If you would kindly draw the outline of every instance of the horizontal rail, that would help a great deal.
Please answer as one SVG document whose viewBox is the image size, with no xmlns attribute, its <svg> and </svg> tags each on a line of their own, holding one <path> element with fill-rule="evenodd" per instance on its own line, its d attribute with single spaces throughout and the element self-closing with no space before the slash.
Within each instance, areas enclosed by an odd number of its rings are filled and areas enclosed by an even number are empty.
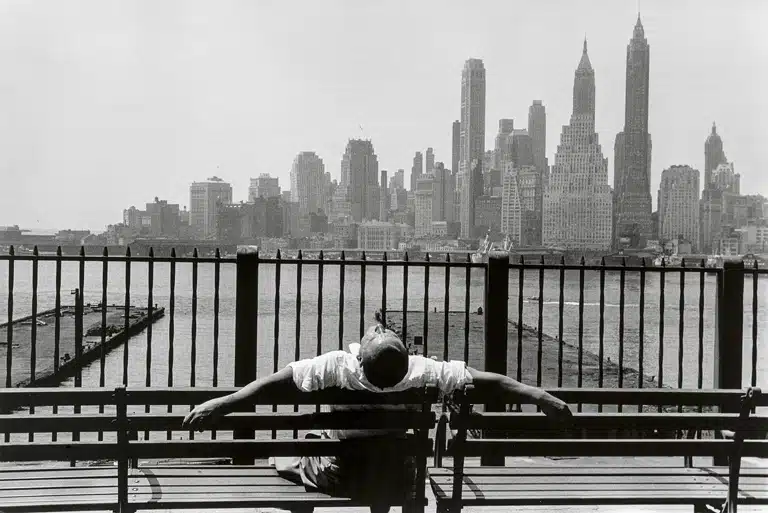
<svg viewBox="0 0 768 513">
<path fill-rule="evenodd" d="M 726 404 L 731 405 L 738 404 L 745 392 L 741 390 L 732 390 L 712 389 L 708 390 L 690 389 L 672 389 L 624 388 L 620 389 L 612 388 L 599 389 L 595 388 L 547 388 L 547 392 L 570 404 L 578 403 L 600 405 L 620 405 L 701 406 L 711 405 L 716 406 Z M 486 399 L 474 389 L 468 393 L 468 400 L 472 403 L 483 403 Z M 759 407 L 768 406 L 768 394 L 759 394 L 753 405 Z"/>
<path fill-rule="evenodd" d="M 128 452 L 132 458 L 196 458 L 219 457 L 249 457 L 260 458 L 272 456 L 325 456 L 358 455 L 373 451 L 416 455 L 421 452 L 430 454 L 432 450 L 431 440 L 423 442 L 413 437 L 399 439 L 390 439 L 376 438 L 337 440 L 333 439 L 303 440 L 267 440 L 263 441 L 223 440 L 207 441 L 203 440 L 185 441 L 175 440 L 158 442 L 136 441 L 130 443 Z"/>
<path fill-rule="evenodd" d="M 652 429 L 679 430 L 700 429 L 704 430 L 741 429 L 748 431 L 768 430 L 768 416 L 752 416 L 745 420 L 740 420 L 738 414 L 720 413 L 574 413 L 571 427 L 575 429 L 624 430 L 643 430 Z M 494 413 L 472 414 L 465 423 L 458 414 L 452 414 L 450 421 L 452 429 L 458 429 L 464 426 L 468 429 L 523 430 L 542 430 L 557 431 L 557 427 L 543 414 L 531 413 Z"/>
<path fill-rule="evenodd" d="M 438 392 L 436 388 L 430 386 L 425 392 L 420 389 L 414 389 L 402 392 L 390 393 L 379 393 L 334 389 L 328 389 L 315 392 L 297 392 L 279 396 L 261 397 L 254 399 L 251 403 L 257 405 L 288 405 L 301 404 L 305 405 L 364 404 L 421 405 L 425 403 L 433 404 L 437 402 Z M 127 403 L 133 405 L 180 405 L 199 404 L 213 398 L 220 397 L 234 392 L 240 389 L 235 387 L 205 387 L 169 388 L 129 388 L 126 392 Z"/>
<path fill-rule="evenodd" d="M 101 388 L 2 388 L 0 392 L 0 412 L 27 406 L 59 406 L 115 404 L 114 390 Z"/>
<path fill-rule="evenodd" d="M 116 432 L 117 428 L 116 416 L 108 414 L 60 414 L 26 414 L 0 415 L 0 432 L 7 433 L 36 433 L 97 432 L 101 431 Z"/>
<path fill-rule="evenodd" d="M 60 442 L 53 442 L 3 443 L 0 447 L 0 461 L 75 461 L 98 460 L 115 460 L 121 456 L 117 442 L 102 441 L 98 442 Z"/>
<path fill-rule="evenodd" d="M 466 456 L 500 455 L 511 456 L 557 456 L 590 457 L 598 456 L 613 457 L 648 456 L 662 457 L 685 456 L 718 456 L 723 457 L 731 455 L 735 447 L 732 441 L 709 439 L 668 440 L 626 439 L 568 439 L 552 440 L 530 439 L 481 439 L 479 440 L 468 440 L 462 444 L 461 451 Z M 756 441 L 750 440 L 742 443 L 742 457 L 768 457 L 768 441 Z"/>
</svg>

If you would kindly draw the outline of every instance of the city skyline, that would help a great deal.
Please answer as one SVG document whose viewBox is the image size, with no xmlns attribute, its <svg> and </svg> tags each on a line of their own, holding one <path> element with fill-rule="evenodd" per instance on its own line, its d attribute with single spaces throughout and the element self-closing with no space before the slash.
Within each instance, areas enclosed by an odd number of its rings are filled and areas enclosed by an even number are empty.
<svg viewBox="0 0 768 513">
<path fill-rule="evenodd" d="M 84 17 L 46 2 L 0 2 L 5 12 L 3 36 L 21 44 L 6 45 L 0 56 L 7 74 L 1 79 L 9 93 L 0 102 L 9 114 L 0 131 L 0 167 L 8 185 L 0 195 L 0 222 L 30 228 L 80 228 L 100 231 L 119 218 L 119 210 L 155 195 L 188 207 L 188 185 L 217 174 L 233 185 L 234 201 L 246 200 L 249 178 L 271 173 L 287 191 L 292 160 L 301 151 L 315 151 L 335 180 L 340 178 L 339 163 L 349 138 L 371 138 L 383 169 L 407 169 L 414 152 L 434 148 L 435 162 L 451 163 L 451 123 L 460 117 L 458 86 L 462 63 L 471 58 L 483 59 L 487 73 L 485 148 L 492 148 L 498 119 L 510 118 L 523 128 L 531 101 L 541 99 L 547 110 L 546 157 L 552 162 L 561 127 L 568 123 L 573 58 L 586 31 L 597 82 L 596 133 L 608 142 L 624 127 L 625 47 L 637 17 L 637 3 L 579 2 L 558 4 L 558 11 L 543 7 L 515 6 L 513 12 L 535 18 L 547 12 L 547 38 L 533 56 L 511 43 L 538 34 L 535 23 L 526 28 L 505 5 L 483 27 L 466 28 L 459 21 L 469 8 L 427 2 L 407 7 L 412 19 L 390 5 L 304 4 L 306 14 L 315 14 L 324 35 L 332 26 L 360 30 L 358 21 L 374 15 L 383 23 L 420 24 L 431 9 L 445 15 L 440 24 L 427 27 L 435 42 L 373 42 L 374 37 L 353 48 L 328 35 L 313 48 L 274 34 L 291 22 L 284 6 L 226 3 L 232 10 L 195 4 L 101 3 Z M 651 183 L 652 197 L 658 189 L 662 170 L 680 164 L 704 170 L 704 141 L 715 121 L 730 159 L 742 175 L 744 192 L 768 193 L 768 181 L 762 176 L 768 160 L 760 151 L 758 136 L 766 131 L 766 100 L 759 94 L 767 80 L 765 50 L 756 22 L 766 7 L 757 2 L 741 2 L 738 8 L 710 3 L 675 3 L 643 2 L 640 8 L 646 36 L 653 47 L 649 131 L 654 137 Z M 244 57 L 273 64 L 282 93 L 262 85 L 258 96 L 248 90 L 260 76 L 237 67 Z M 512 24 L 504 46 L 498 31 L 488 29 L 503 19 Z M 345 70 L 335 61 L 342 49 L 352 55 L 352 65 Z M 280 44 L 269 51 L 258 44 L 271 36 Z M 513 79 L 521 69 L 535 69 L 525 81 Z M 485 13 L 492 4 L 482 2 L 474 8 Z M 408 46 L 410 59 L 402 59 L 398 50 Z M 613 162 L 609 157 L 609 183 L 613 183 Z M 713 61 L 720 73 L 712 77 Z M 72 200 L 85 197 L 74 209 Z M 445 39 L 447 32 L 462 36 Z"/>
</svg>

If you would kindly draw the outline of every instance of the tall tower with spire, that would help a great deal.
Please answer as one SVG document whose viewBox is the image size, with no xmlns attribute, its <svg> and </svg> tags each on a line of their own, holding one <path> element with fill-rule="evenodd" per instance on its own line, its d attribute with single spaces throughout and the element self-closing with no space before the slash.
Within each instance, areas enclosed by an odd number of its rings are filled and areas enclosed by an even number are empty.
<svg viewBox="0 0 768 513">
<path fill-rule="evenodd" d="M 651 138 L 648 132 L 649 96 L 649 64 L 650 50 L 639 15 L 632 36 L 627 48 L 626 71 L 625 121 L 624 131 L 617 134 L 614 149 L 614 245 L 618 247 L 622 239 L 629 240 L 629 247 L 643 247 L 652 234 L 653 228 L 651 217 L 652 205 L 650 186 Z"/>
<path fill-rule="evenodd" d="M 607 160 L 603 156 L 595 129 L 595 77 L 587 52 L 587 46 L 585 41 L 581 60 L 575 74 L 573 102 L 573 112 L 569 125 L 563 127 L 553 166 L 544 191 L 543 208 L 543 226 L 542 243 L 546 246 L 573 249 L 602 251 L 610 249 L 611 243 L 612 211 L 611 192 L 607 180 Z"/>
<path fill-rule="evenodd" d="M 703 188 L 707 189 L 711 188 L 713 171 L 721 164 L 728 163 L 723 148 L 723 144 L 722 140 L 716 131 L 716 124 L 713 122 L 711 133 L 706 140 L 705 145 L 705 179 Z"/>
</svg>

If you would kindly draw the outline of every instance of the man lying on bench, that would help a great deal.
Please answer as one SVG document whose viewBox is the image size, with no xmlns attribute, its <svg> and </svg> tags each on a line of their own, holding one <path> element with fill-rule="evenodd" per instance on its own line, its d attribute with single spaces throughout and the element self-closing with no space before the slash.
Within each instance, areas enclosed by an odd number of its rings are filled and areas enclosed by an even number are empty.
<svg viewBox="0 0 768 513">
<path fill-rule="evenodd" d="M 256 397 L 262 398 L 297 390 L 309 392 L 331 387 L 378 392 L 397 392 L 416 387 L 435 386 L 443 397 L 471 382 L 479 395 L 512 404 L 536 404 L 548 416 L 559 423 L 567 423 L 572 415 L 567 404 L 539 388 L 529 386 L 503 375 L 473 369 L 461 361 L 439 362 L 423 356 L 411 355 L 394 331 L 385 328 L 378 313 L 377 323 L 368 329 L 360 344 L 350 344 L 350 351 L 332 351 L 313 358 L 293 362 L 280 371 L 254 381 L 233 394 L 210 400 L 194 408 L 184 419 L 183 427 L 201 431 L 214 426 L 217 417 L 236 411 L 240 406 L 252 404 Z M 292 481 L 331 495 L 350 496 L 356 490 L 375 490 L 381 482 L 405 477 L 404 484 L 416 474 L 413 464 L 399 454 L 379 454 L 355 457 L 297 457 L 275 458 L 273 462 L 279 474 Z M 390 430 L 326 430 L 318 436 L 337 439 L 378 436 L 398 435 Z M 363 409 L 367 406 L 350 406 L 345 408 Z M 372 405 L 368 408 L 387 408 L 383 405 Z"/>
</svg>

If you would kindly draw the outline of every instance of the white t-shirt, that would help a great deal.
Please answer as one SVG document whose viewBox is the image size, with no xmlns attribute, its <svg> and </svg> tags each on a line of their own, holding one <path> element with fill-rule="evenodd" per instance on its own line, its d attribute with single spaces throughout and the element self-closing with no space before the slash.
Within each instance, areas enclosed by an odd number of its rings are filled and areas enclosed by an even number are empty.
<svg viewBox="0 0 768 513">
<path fill-rule="evenodd" d="M 405 377 L 393 387 L 382 389 L 372 384 L 366 379 L 361 365 L 356 356 L 359 350 L 359 344 L 350 344 L 350 351 L 332 351 L 313 358 L 301 360 L 290 364 L 294 382 L 299 390 L 309 392 L 331 387 L 336 387 L 354 390 L 365 390 L 373 392 L 396 392 L 429 385 L 437 387 L 441 397 L 450 394 L 466 384 L 473 382 L 465 362 L 459 361 L 441 362 L 417 355 L 409 355 L 409 366 Z M 393 431 L 384 430 L 327 430 L 329 436 L 340 439 L 385 434 Z M 336 405 L 333 410 L 404 409 L 403 405 L 350 405 L 346 406 Z"/>
</svg>

